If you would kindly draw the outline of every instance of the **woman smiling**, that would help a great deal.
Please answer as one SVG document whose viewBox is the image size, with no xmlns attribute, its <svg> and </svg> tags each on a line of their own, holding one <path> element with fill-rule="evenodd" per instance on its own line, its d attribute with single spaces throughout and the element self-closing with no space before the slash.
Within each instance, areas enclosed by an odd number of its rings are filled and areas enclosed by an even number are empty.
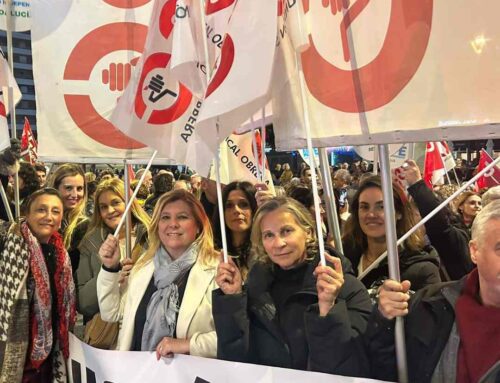
<svg viewBox="0 0 500 383">
<path fill-rule="evenodd" d="M 125 210 L 124 182 L 119 179 L 113 178 L 102 182 L 98 185 L 95 195 L 95 209 L 87 231 L 79 246 L 80 254 L 80 262 L 77 270 L 78 292 L 78 310 L 84 317 L 84 324 L 93 318 L 99 311 L 96 285 L 97 277 L 102 265 L 98 253 L 99 249 L 109 234 L 114 232 Z M 125 262 L 130 265 L 137 260 L 147 246 L 147 230 L 150 224 L 150 218 L 135 200 L 131 207 L 132 237 L 132 259 Z M 125 261 L 125 224 L 120 233 L 120 260 Z"/>
<path fill-rule="evenodd" d="M 99 252 L 103 266 L 97 278 L 97 289 L 101 314 L 104 320 L 112 322 L 122 321 L 118 338 L 117 350 L 156 351 L 158 358 L 178 353 L 209 357 L 216 357 L 216 335 L 212 317 L 211 293 L 215 285 L 214 281 L 217 255 L 213 248 L 213 237 L 210 223 L 199 201 L 190 193 L 183 190 L 176 190 L 161 196 L 157 203 L 153 214 L 151 227 L 148 233 L 149 243 L 148 249 L 139 259 L 134 266 L 129 277 L 126 288 L 121 289 L 119 283 L 120 257 L 117 240 L 110 235 L 103 244 Z"/>
</svg>

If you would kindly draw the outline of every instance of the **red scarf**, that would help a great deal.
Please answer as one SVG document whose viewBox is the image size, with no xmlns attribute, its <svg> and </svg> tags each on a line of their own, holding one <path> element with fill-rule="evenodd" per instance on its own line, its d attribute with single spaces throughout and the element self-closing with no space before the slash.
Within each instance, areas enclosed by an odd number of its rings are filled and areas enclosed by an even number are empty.
<svg viewBox="0 0 500 383">
<path fill-rule="evenodd" d="M 58 232 L 53 234 L 49 241 L 55 248 L 56 263 L 54 279 L 57 299 L 57 307 L 53 307 L 52 301 L 50 281 L 46 263 L 39 243 L 24 221 L 21 225 L 21 233 L 28 246 L 30 271 L 33 278 L 33 301 L 30 312 L 30 321 L 31 333 L 30 346 L 28 352 L 30 365 L 38 369 L 48 357 L 53 347 L 54 339 L 53 328 L 57 329 L 57 340 L 65 358 L 69 358 L 69 331 L 74 325 L 76 316 L 75 291 L 70 261 L 61 236 Z M 53 327 L 52 322 L 52 309 L 57 309 L 58 323 Z"/>
<path fill-rule="evenodd" d="M 487 307 L 482 305 L 479 301 L 479 276 L 478 271 L 476 268 L 468 275 L 464 289 L 456 304 L 456 318 L 459 334 L 461 339 L 457 363 L 457 383 L 478 382 L 497 361 L 500 360 L 500 308 Z"/>
</svg>

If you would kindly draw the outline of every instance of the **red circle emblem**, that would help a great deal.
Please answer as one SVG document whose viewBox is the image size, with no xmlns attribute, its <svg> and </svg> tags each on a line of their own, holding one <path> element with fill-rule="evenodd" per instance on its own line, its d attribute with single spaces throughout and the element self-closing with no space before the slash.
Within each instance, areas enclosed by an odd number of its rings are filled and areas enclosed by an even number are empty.
<svg viewBox="0 0 500 383">
<path fill-rule="evenodd" d="M 139 7 L 144 5 L 150 2 L 152 0 L 102 0 L 106 3 L 114 7 L 126 9 L 130 9 Z"/>
<path fill-rule="evenodd" d="M 123 50 L 131 50 L 141 54 L 144 47 L 148 28 L 142 24 L 132 23 L 112 23 L 95 29 L 82 38 L 74 48 L 67 60 L 63 80 L 77 80 L 85 82 L 89 82 L 93 70 L 100 59 L 113 52 Z M 88 94 L 65 94 L 64 97 L 68 112 L 75 123 L 87 136 L 104 145 L 118 149 L 137 149 L 145 147 L 142 143 L 136 141 L 125 135 L 99 113 L 93 104 L 91 98 Z M 132 41 L 129 36 L 135 36 Z"/>
<path fill-rule="evenodd" d="M 304 74 L 310 92 L 321 103 L 333 109 L 350 113 L 357 113 L 377 109 L 391 102 L 406 86 L 418 70 L 426 51 L 430 36 L 432 24 L 433 0 L 392 0 L 392 4 L 389 27 L 381 50 L 375 59 L 367 65 L 354 70 L 343 70 L 330 63 L 318 52 L 312 36 L 310 36 L 310 48 L 302 54 L 302 59 Z M 367 4 L 368 0 L 357 0 L 351 7 L 348 12 L 360 13 Z M 309 11 L 309 2 L 305 1 L 305 11 Z"/>
</svg>

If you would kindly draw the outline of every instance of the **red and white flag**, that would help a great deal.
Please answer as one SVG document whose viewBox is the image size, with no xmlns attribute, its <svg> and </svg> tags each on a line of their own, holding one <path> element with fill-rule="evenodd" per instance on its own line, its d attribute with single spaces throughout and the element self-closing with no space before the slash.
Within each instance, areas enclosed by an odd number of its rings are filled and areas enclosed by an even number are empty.
<svg viewBox="0 0 500 383">
<path fill-rule="evenodd" d="M 38 146 L 37 142 L 34 136 L 28 119 L 25 116 L 25 119 L 22 136 L 21 143 L 21 155 L 25 160 L 31 164 L 35 164 L 38 158 L 37 152 Z"/>
<path fill-rule="evenodd" d="M 208 86 L 197 126 L 197 133 L 204 142 L 212 149 L 218 146 L 214 127 L 217 122 L 220 129 L 219 137 L 223 139 L 244 122 L 254 113 L 265 105 L 269 97 L 269 91 L 272 74 L 276 41 L 277 21 L 277 2 L 266 0 L 236 1 L 223 44 L 221 54 L 216 64 L 217 68 Z"/>
<path fill-rule="evenodd" d="M 477 181 L 477 187 L 480 189 L 492 187 L 500 185 L 500 170 L 497 165 L 495 166 L 487 172 L 481 177 Z M 491 163 L 493 162 L 493 159 L 483 148 L 480 153 L 480 159 L 478 167 L 478 173 Z"/>
<path fill-rule="evenodd" d="M 435 143 L 440 152 L 441 156 L 443 160 L 446 171 L 450 171 L 456 167 L 456 163 L 446 141 L 441 141 Z"/>
<path fill-rule="evenodd" d="M 242 134 L 232 134 L 223 141 L 220 146 L 220 175 L 222 184 L 227 184 L 233 181 L 247 181 L 253 184 L 262 182 L 259 178 L 259 173 L 263 167 L 261 163 L 265 163 L 263 178 L 263 182 L 267 184 L 269 190 L 274 191 L 274 186 L 268 164 L 261 149 L 261 137 L 259 129 L 254 131 Z M 255 155 L 253 148 L 253 136 L 254 134 L 257 148 L 257 155 Z M 215 180 L 215 175 L 212 171 L 211 178 Z"/>
<path fill-rule="evenodd" d="M 228 27 L 228 22 L 236 0 L 229 0 L 207 1 L 205 11 L 205 24 L 202 28 L 202 22 L 203 0 L 177 0 L 173 34 L 171 70 L 174 76 L 188 88 L 194 94 L 199 97 L 203 97 L 207 84 L 207 67 L 212 68 L 216 59 L 220 55 L 223 39 Z M 208 57 L 206 57 L 204 37 L 206 41 L 206 46 Z"/>
<path fill-rule="evenodd" d="M 483 0 L 479 8 L 468 0 L 455 0 L 452 7 L 447 2 L 428 0 L 379 1 L 362 0 L 352 1 L 329 0 L 317 1 L 303 0 L 304 10 L 310 31 L 309 36 L 310 46 L 300 55 L 306 86 L 305 95 L 310 117 L 313 145 L 321 147 L 370 144 L 439 141 L 445 137 L 449 140 L 461 140 L 473 138 L 500 138 L 500 110 L 497 104 L 500 86 L 500 73 L 498 69 L 500 53 L 495 44 L 500 38 L 500 30 L 497 18 L 500 8 L 499 0 Z M 274 97 L 273 109 L 276 144 L 278 150 L 293 150 L 306 147 L 302 118 L 302 102 L 297 68 L 293 61 L 286 68 L 290 79 Z"/>
<path fill-rule="evenodd" d="M 445 167 L 441 153 L 439 149 L 439 143 L 435 142 L 427 142 L 424 165 L 424 173 L 423 178 L 427 185 L 431 188 L 435 185 L 444 184 L 444 177 L 446 173 Z"/>
<path fill-rule="evenodd" d="M 8 88 L 12 88 L 13 101 L 12 104 L 13 108 L 21 99 L 22 95 L 15 79 L 10 69 L 7 61 L 5 58 L 3 51 L 0 50 L 0 150 L 3 150 L 10 146 L 10 141 L 9 130 L 7 122 L 7 116 L 10 112 L 9 107 L 8 92 Z"/>
<path fill-rule="evenodd" d="M 112 115 L 111 121 L 125 134 L 157 150 L 162 157 L 170 158 L 179 164 L 185 164 L 194 169 L 200 174 L 208 174 L 209 166 L 208 158 L 214 156 L 209 152 L 205 151 L 203 147 L 199 147 L 188 156 L 188 147 L 193 144 L 194 126 L 199 116 L 202 101 L 192 94 L 190 90 L 172 74 L 171 70 L 173 34 L 176 9 L 176 0 L 156 0 L 153 10 L 147 38 L 143 54 L 137 65 L 137 69 Z"/>
</svg>

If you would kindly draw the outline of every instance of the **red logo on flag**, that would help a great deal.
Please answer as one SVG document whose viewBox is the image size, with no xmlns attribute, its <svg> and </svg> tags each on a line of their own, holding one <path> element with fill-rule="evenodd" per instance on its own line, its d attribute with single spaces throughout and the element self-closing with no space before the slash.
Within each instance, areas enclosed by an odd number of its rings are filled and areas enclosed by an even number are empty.
<svg viewBox="0 0 500 383">
<path fill-rule="evenodd" d="M 25 116 L 25 121 L 22 135 L 21 144 L 21 154 L 28 163 L 32 164 L 36 163 L 37 157 L 37 142 L 34 138 L 29 121 Z"/>
<path fill-rule="evenodd" d="M 500 170 L 496 165 L 487 172 L 481 177 L 477 181 L 477 185 L 479 189 L 492 187 L 500 185 Z M 493 162 L 493 159 L 483 148 L 480 153 L 480 159 L 478 167 L 478 172 L 482 171 L 485 168 L 491 163 Z"/>
<path fill-rule="evenodd" d="M 102 0 L 106 3 L 110 5 L 118 8 L 129 9 L 136 8 L 144 5 L 150 2 L 152 0 Z"/>
<path fill-rule="evenodd" d="M 79 81 L 83 87 L 88 86 L 93 72 L 104 57 L 116 51 L 129 50 L 139 53 L 143 50 L 148 28 L 143 24 L 121 22 L 102 26 L 90 32 L 76 44 L 67 61 L 64 73 L 64 80 Z M 64 98 L 69 113 L 76 125 L 88 136 L 102 144 L 119 149 L 135 149 L 144 148 L 143 144 L 128 137 L 122 133 L 98 112 L 88 91 L 80 91 L 80 94 L 65 94 Z M 109 70 L 102 70 L 103 84 L 110 84 L 108 91 L 124 89 L 130 77 L 131 66 L 138 60 L 134 59 L 131 63 L 109 63 Z M 106 78 L 106 74 L 113 75 L 113 79 Z"/>
<path fill-rule="evenodd" d="M 235 48 L 234 43 L 230 35 L 226 34 L 221 51 L 221 55 L 220 64 L 216 72 L 207 89 L 206 94 L 206 98 L 210 96 L 224 81 L 229 73 L 232 67 L 234 61 L 235 53 Z"/>
<path fill-rule="evenodd" d="M 433 6 L 433 0 L 392 0 L 389 25 L 382 47 L 376 58 L 366 65 L 353 70 L 343 70 L 332 64 L 320 54 L 314 41 L 314 37 L 310 36 L 311 44 L 309 49 L 302 54 L 303 69 L 306 81 L 310 91 L 317 100 L 327 106 L 344 112 L 355 113 L 373 110 L 383 106 L 392 101 L 405 87 L 418 70 L 427 48 L 431 30 Z M 348 62 L 352 59 L 347 37 L 349 28 L 369 4 L 371 0 L 358 0 L 349 7 L 349 1 L 329 0 L 322 0 L 323 7 L 330 5 L 330 11 L 334 15 L 345 11 L 340 27 L 344 59 Z M 304 9 L 306 13 L 310 11 L 309 1 L 305 0 Z"/>
<path fill-rule="evenodd" d="M 207 0 L 206 5 L 206 15 L 210 15 L 228 7 L 230 7 L 237 0 Z"/>
</svg>

